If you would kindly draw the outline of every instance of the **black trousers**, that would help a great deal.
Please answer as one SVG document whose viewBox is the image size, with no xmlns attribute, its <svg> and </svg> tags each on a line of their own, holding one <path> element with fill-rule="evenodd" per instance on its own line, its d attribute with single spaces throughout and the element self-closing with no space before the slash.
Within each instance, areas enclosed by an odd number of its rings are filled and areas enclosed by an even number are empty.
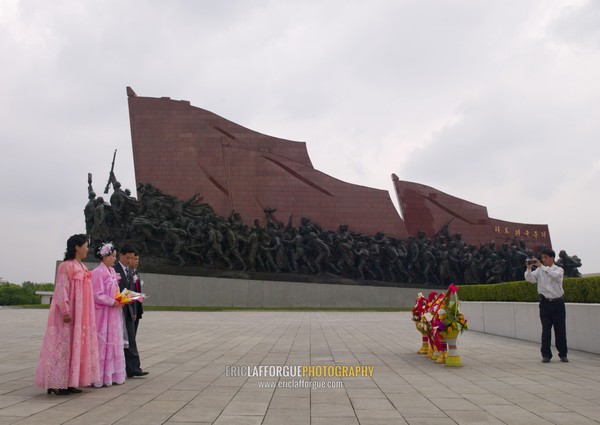
<svg viewBox="0 0 600 425">
<path fill-rule="evenodd" d="M 551 331 L 554 327 L 555 341 L 555 345 L 560 357 L 567 355 L 566 322 L 566 315 L 565 304 L 563 300 L 549 301 L 542 299 L 539 305 L 541 325 L 542 323 L 541 350 L 542 357 L 552 358 L 551 343 Z"/>
<path fill-rule="evenodd" d="M 134 322 L 129 314 L 124 314 L 125 326 L 128 336 L 129 347 L 124 349 L 125 356 L 126 370 L 127 375 L 132 375 L 141 370 L 140 360 L 136 340 L 136 327 Z"/>
</svg>

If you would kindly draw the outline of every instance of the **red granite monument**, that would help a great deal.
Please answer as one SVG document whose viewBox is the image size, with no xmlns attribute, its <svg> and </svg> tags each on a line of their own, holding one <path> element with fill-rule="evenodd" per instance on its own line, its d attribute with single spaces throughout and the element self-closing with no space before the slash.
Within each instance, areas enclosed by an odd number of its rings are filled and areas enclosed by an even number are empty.
<svg viewBox="0 0 600 425">
<path fill-rule="evenodd" d="M 498 247 L 503 243 L 508 243 L 516 239 L 525 241 L 530 248 L 537 250 L 543 246 L 551 247 L 551 243 L 547 224 L 529 224 L 510 222 L 489 217 L 486 207 L 452 196 L 425 185 L 399 180 L 397 176 L 393 173 L 392 178 L 394 186 L 401 208 L 408 234 L 415 236 L 422 230 L 429 238 L 448 226 L 450 234 L 460 233 L 464 241 L 479 246 L 493 241 Z"/>
<path fill-rule="evenodd" d="M 451 234 L 461 233 L 464 241 L 478 246 L 493 240 L 499 244 L 516 238 L 525 240 L 532 249 L 551 244 L 547 225 L 514 223 L 490 218 L 485 207 L 460 199 L 423 185 L 399 180 L 396 176 L 392 177 L 404 220 L 398 214 L 387 191 L 343 182 L 314 168 L 308 155 L 305 143 L 268 136 L 246 128 L 208 111 L 191 105 L 189 101 L 162 98 L 140 97 L 129 87 L 127 88 L 136 183 L 149 183 L 165 193 L 182 200 L 191 198 L 196 193 L 220 215 L 227 216 L 233 211 L 237 211 L 244 222 L 251 224 L 256 219 L 265 224 L 265 208 L 275 208 L 274 218 L 285 223 L 292 214 L 294 224 L 298 224 L 301 217 L 307 217 L 324 229 L 336 231 L 340 224 L 347 224 L 351 231 L 372 235 L 379 232 L 398 238 L 406 238 L 422 230 L 430 239 L 446 226 Z"/>
</svg>

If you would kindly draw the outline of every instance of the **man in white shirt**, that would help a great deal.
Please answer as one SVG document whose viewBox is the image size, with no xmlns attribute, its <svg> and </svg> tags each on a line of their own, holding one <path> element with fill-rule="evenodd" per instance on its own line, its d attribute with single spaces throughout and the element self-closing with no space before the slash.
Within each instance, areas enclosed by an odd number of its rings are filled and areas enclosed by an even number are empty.
<svg viewBox="0 0 600 425">
<path fill-rule="evenodd" d="M 541 262 L 537 259 L 527 260 L 527 269 L 524 276 L 527 281 L 533 283 L 537 283 L 537 289 L 540 299 L 540 318 L 542 326 L 541 351 L 543 363 L 548 363 L 552 357 L 551 346 L 551 331 L 554 326 L 555 341 L 555 345 L 562 362 L 568 362 L 567 353 L 566 326 L 566 315 L 564 298 L 563 281 L 564 270 L 555 264 L 555 252 L 550 249 L 544 249 L 541 254 Z M 532 271 L 533 266 L 538 267 Z"/>
</svg>

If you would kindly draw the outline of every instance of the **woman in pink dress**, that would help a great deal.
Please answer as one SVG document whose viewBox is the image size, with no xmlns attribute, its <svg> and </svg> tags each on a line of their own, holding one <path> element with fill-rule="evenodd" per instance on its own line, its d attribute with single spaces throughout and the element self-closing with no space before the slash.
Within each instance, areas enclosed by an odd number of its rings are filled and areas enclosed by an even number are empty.
<svg viewBox="0 0 600 425">
<path fill-rule="evenodd" d="M 94 383 L 95 387 L 107 386 L 124 383 L 126 377 L 125 360 L 123 346 L 123 314 L 120 303 L 115 300 L 115 295 L 119 288 L 118 283 L 120 277 L 112 267 L 116 260 L 116 251 L 112 243 L 105 243 L 99 245 L 95 256 L 101 260 L 100 265 L 92 271 L 92 276 L 91 280 L 93 289 L 96 315 L 96 323 L 99 354 L 100 379 Z"/>
<path fill-rule="evenodd" d="M 82 261 L 87 256 L 88 244 L 86 234 L 72 235 L 68 240 L 64 261 L 58 267 L 54 292 L 49 312 L 47 325 L 36 371 L 35 384 L 47 389 L 47 394 L 65 395 L 82 392 L 76 387 L 89 386 L 98 381 L 98 347 L 97 342 L 94 303 L 89 271 Z"/>
</svg>

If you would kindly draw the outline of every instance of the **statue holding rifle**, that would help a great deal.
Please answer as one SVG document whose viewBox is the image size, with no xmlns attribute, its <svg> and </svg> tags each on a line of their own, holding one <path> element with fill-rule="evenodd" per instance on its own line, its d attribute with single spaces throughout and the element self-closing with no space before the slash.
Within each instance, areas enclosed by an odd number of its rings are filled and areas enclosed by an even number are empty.
<svg viewBox="0 0 600 425">
<path fill-rule="evenodd" d="M 104 194 L 108 194 L 110 185 L 112 183 L 117 180 L 116 179 L 114 173 L 114 168 L 117 150 L 116 148 L 113 155 L 113 156 L 110 173 L 109 174 L 109 178 L 107 183 L 105 187 Z"/>
</svg>

